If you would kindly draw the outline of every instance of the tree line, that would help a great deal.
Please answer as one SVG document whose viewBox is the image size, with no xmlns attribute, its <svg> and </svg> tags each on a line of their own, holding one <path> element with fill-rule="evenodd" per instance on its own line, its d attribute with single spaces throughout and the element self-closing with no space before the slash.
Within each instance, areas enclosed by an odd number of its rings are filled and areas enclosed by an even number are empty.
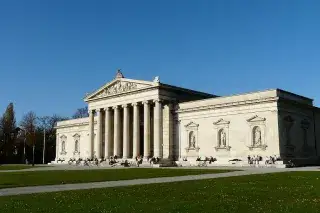
<svg viewBox="0 0 320 213">
<path fill-rule="evenodd" d="M 0 164 L 11 163 L 29 163 L 38 164 L 43 162 L 48 163 L 55 159 L 56 149 L 56 132 L 55 127 L 58 121 L 67 120 L 71 118 L 60 116 L 55 114 L 50 116 L 37 116 L 35 112 L 31 111 L 25 113 L 19 123 L 16 122 L 14 107 L 13 103 L 10 103 L 3 114 L 0 118 Z M 77 109 L 75 113 L 70 117 L 74 119 L 88 117 L 88 107 Z M 44 147 L 44 140 L 45 144 L 45 150 Z M 44 158 L 42 157 L 44 152 Z"/>
</svg>

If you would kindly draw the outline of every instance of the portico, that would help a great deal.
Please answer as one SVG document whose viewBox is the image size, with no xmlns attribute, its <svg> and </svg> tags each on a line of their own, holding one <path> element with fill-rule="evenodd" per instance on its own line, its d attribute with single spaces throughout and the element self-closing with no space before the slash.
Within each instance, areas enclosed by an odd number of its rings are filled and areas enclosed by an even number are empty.
<svg viewBox="0 0 320 213">
<path fill-rule="evenodd" d="M 153 156 L 162 158 L 163 131 L 162 127 L 163 119 L 163 103 L 171 103 L 155 99 L 153 100 L 147 100 L 105 107 L 106 108 L 89 109 L 89 133 L 90 145 L 94 149 L 89 149 L 88 158 L 99 158 L 97 159 L 108 158 L 111 156 L 117 156 L 124 159 L 133 158 L 140 156 L 147 158 Z M 95 133 L 93 126 L 95 119 L 97 128 Z M 142 125 L 143 132 L 142 136 L 140 129 Z"/>
</svg>

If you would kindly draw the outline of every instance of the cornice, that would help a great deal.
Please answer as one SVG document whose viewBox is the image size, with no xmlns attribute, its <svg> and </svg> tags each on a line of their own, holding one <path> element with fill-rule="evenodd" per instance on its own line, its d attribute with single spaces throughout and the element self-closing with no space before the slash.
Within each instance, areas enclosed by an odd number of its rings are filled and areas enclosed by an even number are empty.
<svg viewBox="0 0 320 213">
<path fill-rule="evenodd" d="M 212 104 L 205 106 L 196 107 L 192 107 L 184 109 L 177 109 L 176 112 L 179 113 L 191 112 L 198 111 L 210 110 L 215 109 L 232 107 L 239 106 L 250 105 L 262 103 L 274 102 L 278 101 L 279 97 L 268 97 L 270 98 L 257 99 L 242 101 L 233 102 L 218 104 Z"/>
<path fill-rule="evenodd" d="M 68 124 L 56 126 L 55 129 L 59 129 L 72 127 L 76 127 L 89 125 L 89 122 L 81 122 L 83 123 Z M 97 121 L 95 121 L 94 124 L 97 124 Z"/>
<path fill-rule="evenodd" d="M 315 106 L 307 104 L 292 100 L 290 100 L 283 98 L 280 97 L 278 101 L 280 105 L 281 104 L 288 104 L 303 108 L 307 108 L 308 109 L 312 108 L 316 108 Z"/>
</svg>

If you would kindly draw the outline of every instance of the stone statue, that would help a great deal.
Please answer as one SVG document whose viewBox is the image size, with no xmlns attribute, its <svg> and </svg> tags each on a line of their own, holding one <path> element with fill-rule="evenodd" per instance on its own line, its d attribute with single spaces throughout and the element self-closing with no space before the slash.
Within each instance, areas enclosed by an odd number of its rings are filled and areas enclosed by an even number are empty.
<svg viewBox="0 0 320 213">
<path fill-rule="evenodd" d="M 156 76 L 153 81 L 153 82 L 158 83 L 160 82 L 159 76 Z"/>
<path fill-rule="evenodd" d="M 79 152 L 79 143 L 77 139 L 75 142 L 75 152 Z"/>
<path fill-rule="evenodd" d="M 121 69 L 118 69 L 116 75 L 115 79 L 116 77 L 116 79 L 119 78 L 124 78 L 124 76 L 121 71 Z"/>
<path fill-rule="evenodd" d="M 191 147 L 194 148 L 195 148 L 196 140 L 195 135 L 192 136 Z"/>
<path fill-rule="evenodd" d="M 196 144 L 196 138 L 193 131 L 192 130 L 189 134 L 189 148 L 195 148 Z"/>
<path fill-rule="evenodd" d="M 65 141 L 63 141 L 61 147 L 61 151 L 64 152 L 65 152 Z"/>
<path fill-rule="evenodd" d="M 256 127 L 254 130 L 254 144 L 252 145 L 256 146 L 260 146 L 261 144 L 261 131 L 259 127 Z"/>
<path fill-rule="evenodd" d="M 220 135 L 220 144 L 218 145 L 225 147 L 226 147 L 226 134 L 224 130 L 221 130 Z"/>
</svg>

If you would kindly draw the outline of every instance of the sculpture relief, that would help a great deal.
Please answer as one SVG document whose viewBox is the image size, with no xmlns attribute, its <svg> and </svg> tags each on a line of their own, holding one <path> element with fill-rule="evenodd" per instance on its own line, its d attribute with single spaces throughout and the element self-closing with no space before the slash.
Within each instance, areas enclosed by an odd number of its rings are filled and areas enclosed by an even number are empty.
<svg viewBox="0 0 320 213">
<path fill-rule="evenodd" d="M 121 82 L 121 81 L 105 89 L 96 96 L 99 97 L 104 97 L 110 95 L 116 94 L 124 92 L 127 92 L 138 88 L 137 84 L 132 82 Z"/>
</svg>

